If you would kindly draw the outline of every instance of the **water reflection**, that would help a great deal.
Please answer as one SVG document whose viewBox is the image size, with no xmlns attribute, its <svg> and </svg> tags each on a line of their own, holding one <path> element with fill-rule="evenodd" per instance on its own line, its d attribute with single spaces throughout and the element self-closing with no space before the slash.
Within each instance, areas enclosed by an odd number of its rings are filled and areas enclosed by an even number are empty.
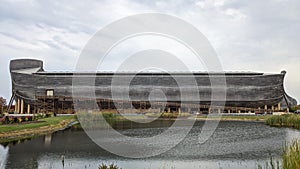
<svg viewBox="0 0 300 169">
<path fill-rule="evenodd" d="M 8 149 L 10 148 L 6 147 L 0 146 L 0 167 L 1 169 L 5 167 L 6 163 L 6 161 L 8 154 Z"/>
<path fill-rule="evenodd" d="M 258 163 L 263 163 L 270 158 L 270 154 L 276 158 L 280 156 L 282 152 L 282 148 L 286 140 L 290 140 L 300 135 L 298 130 L 271 127 L 267 126 L 262 123 L 250 122 L 221 122 L 216 131 L 210 139 L 202 145 L 198 141 L 198 135 L 201 130 L 202 122 L 197 122 L 186 138 L 182 142 L 172 149 L 158 156 L 145 159 L 128 159 L 114 155 L 100 148 L 92 141 L 88 137 L 82 130 L 70 130 L 54 133 L 54 134 L 36 138 L 14 145 L 9 145 L 5 148 L 0 146 L 1 165 L 6 165 L 6 168 L 63 168 L 62 160 L 62 156 L 65 156 L 64 164 L 64 168 L 91 168 L 96 169 L 103 162 L 115 162 L 124 169 L 141 168 L 221 168 L 256 168 Z M 125 129 L 119 128 L 121 133 L 131 136 L 141 136 L 146 137 L 155 135 L 165 129 L 165 127 L 145 128 L 136 128 L 134 127 Z M 104 138 L 108 141 L 115 141 L 110 138 Z"/>
</svg>

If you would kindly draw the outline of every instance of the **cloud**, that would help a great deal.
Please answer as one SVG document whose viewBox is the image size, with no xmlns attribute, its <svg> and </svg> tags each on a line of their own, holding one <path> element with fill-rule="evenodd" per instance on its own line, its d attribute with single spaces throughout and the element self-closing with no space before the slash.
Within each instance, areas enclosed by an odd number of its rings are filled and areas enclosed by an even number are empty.
<svg viewBox="0 0 300 169">
<path fill-rule="evenodd" d="M 289 93 L 300 100 L 299 81 L 298 75 L 300 64 L 299 48 L 300 40 L 300 0 L 268 0 L 264 1 L 256 0 L 251 1 L 227 0 L 170 0 L 164 1 L 160 0 L 148 1 L 129 0 L 103 1 L 90 0 L 86 1 L 39 1 L 35 0 L 27 1 L 9 1 L 3 0 L 0 7 L 0 52 L 1 63 L 6 66 L 0 66 L 0 74 L 1 80 L 6 82 L 0 90 L 0 95 L 4 95 L 6 98 L 10 97 L 10 78 L 8 72 L 8 64 L 10 59 L 17 58 L 34 58 L 44 60 L 46 69 L 55 70 L 73 70 L 81 50 L 94 33 L 106 25 L 120 18 L 135 14 L 147 12 L 155 12 L 166 13 L 184 19 L 199 29 L 209 40 L 217 52 L 225 70 L 247 70 L 278 73 L 283 69 L 288 70 L 285 85 Z"/>
</svg>

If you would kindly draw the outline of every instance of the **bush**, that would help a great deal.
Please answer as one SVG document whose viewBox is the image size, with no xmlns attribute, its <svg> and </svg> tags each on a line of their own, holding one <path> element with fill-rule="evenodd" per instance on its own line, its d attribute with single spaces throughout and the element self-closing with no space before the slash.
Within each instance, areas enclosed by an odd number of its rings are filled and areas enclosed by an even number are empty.
<svg viewBox="0 0 300 169">
<path fill-rule="evenodd" d="M 18 123 L 21 123 L 22 121 L 22 117 L 18 117 L 17 120 Z"/>
<path fill-rule="evenodd" d="M 285 127 L 289 127 L 298 128 L 300 129 L 300 115 L 294 114 L 288 114 L 284 115 L 275 115 L 270 117 L 266 120 L 266 124 L 273 126 Z"/>
<path fill-rule="evenodd" d="M 107 165 L 102 163 L 99 167 L 98 169 L 122 169 L 120 168 L 116 165 L 113 163 L 108 166 Z"/>
<path fill-rule="evenodd" d="M 14 123 L 15 120 L 14 117 L 6 117 L 6 123 L 10 124 Z"/>
</svg>

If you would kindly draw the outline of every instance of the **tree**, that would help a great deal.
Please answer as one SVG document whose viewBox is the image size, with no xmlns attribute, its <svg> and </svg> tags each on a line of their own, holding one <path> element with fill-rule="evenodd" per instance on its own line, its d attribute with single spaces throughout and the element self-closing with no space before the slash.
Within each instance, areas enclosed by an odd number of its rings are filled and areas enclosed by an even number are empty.
<svg viewBox="0 0 300 169">
<path fill-rule="evenodd" d="M 296 105 L 298 106 L 294 106 L 292 109 L 292 111 L 296 111 L 296 110 L 300 109 L 300 105 Z"/>
<path fill-rule="evenodd" d="M 0 98 L 0 110 L 2 114 L 3 112 L 3 110 L 7 103 L 5 98 L 1 97 Z"/>
</svg>

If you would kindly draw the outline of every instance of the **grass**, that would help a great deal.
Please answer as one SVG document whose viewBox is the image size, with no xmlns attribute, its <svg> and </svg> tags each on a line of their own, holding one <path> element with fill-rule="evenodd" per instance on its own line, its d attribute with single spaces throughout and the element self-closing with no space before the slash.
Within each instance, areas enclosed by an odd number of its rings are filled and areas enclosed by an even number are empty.
<svg viewBox="0 0 300 169">
<path fill-rule="evenodd" d="M 284 150 L 283 161 L 283 169 L 300 169 L 300 140 L 294 140 L 290 146 L 286 146 Z"/>
<path fill-rule="evenodd" d="M 40 119 L 36 122 L 24 124 L 20 124 L 16 123 L 17 124 L 0 125 L 0 133 L 2 133 L 14 131 L 37 128 L 50 125 L 55 125 L 59 123 L 64 120 L 70 120 L 74 119 L 75 120 L 74 116 L 61 116 L 57 117 L 52 117 L 41 119 Z"/>
<path fill-rule="evenodd" d="M 295 140 L 289 145 L 285 145 L 284 150 L 282 157 L 282 164 L 281 166 L 279 161 L 277 161 L 275 162 L 272 158 L 272 156 L 269 162 L 266 162 L 265 166 L 263 167 L 260 165 L 258 165 L 258 169 L 300 169 L 300 140 Z"/>
<path fill-rule="evenodd" d="M 221 120 L 228 121 L 232 120 L 251 121 L 264 121 L 269 117 L 271 116 L 266 115 L 268 116 L 258 115 L 233 115 L 219 116 L 215 115 L 217 116 L 212 116 L 208 117 L 207 115 L 201 115 L 203 116 L 198 116 L 197 119 L 201 119 L 206 120 L 206 119 L 210 120 L 217 119 L 221 117 Z"/>
<path fill-rule="evenodd" d="M 266 120 L 266 124 L 271 126 L 284 127 L 290 127 L 300 129 L 300 115 L 298 114 L 286 114 L 284 115 L 277 115 L 271 116 Z"/>
<path fill-rule="evenodd" d="M 167 118 L 171 119 L 180 118 L 186 118 L 191 116 L 191 114 L 189 113 L 184 112 L 178 113 L 179 112 L 173 113 L 164 112 L 162 113 L 147 113 L 146 115 L 147 117 L 156 118 L 160 117 L 161 118 Z"/>
<path fill-rule="evenodd" d="M 280 162 L 278 161 L 275 162 L 272 157 L 271 157 L 270 161 L 269 161 L 265 163 L 265 167 L 261 166 L 263 165 L 258 165 L 258 169 L 281 169 Z"/>
<path fill-rule="evenodd" d="M 289 145 L 284 146 L 284 150 L 282 158 L 282 164 L 281 168 L 284 169 L 300 169 L 300 140 L 295 140 Z M 268 117 L 266 121 L 266 124 L 271 126 L 282 127 L 289 127 L 293 128 L 300 129 L 300 115 L 298 114 L 287 114 L 283 115 L 276 115 Z M 275 165 L 271 158 L 269 165 L 268 162 L 264 168 L 266 169 L 271 169 L 280 168 L 280 164 Z M 257 168 L 262 169 L 263 167 L 260 166 Z"/>
</svg>

